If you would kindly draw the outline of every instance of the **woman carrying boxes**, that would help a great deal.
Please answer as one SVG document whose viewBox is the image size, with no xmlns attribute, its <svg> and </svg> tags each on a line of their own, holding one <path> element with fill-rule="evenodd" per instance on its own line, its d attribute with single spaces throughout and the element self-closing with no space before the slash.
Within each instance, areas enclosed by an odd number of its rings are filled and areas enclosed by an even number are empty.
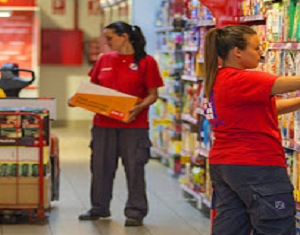
<svg viewBox="0 0 300 235">
<path fill-rule="evenodd" d="M 149 125 L 148 118 L 148 114 L 149 106 L 155 102 L 158 96 L 157 88 L 164 85 L 156 62 L 153 58 L 145 52 L 146 41 L 141 30 L 138 26 L 132 26 L 123 22 L 116 22 L 105 27 L 104 32 L 107 44 L 113 52 L 101 55 L 89 74 L 92 83 L 140 98 L 141 102 L 128 111 L 130 114 L 128 121 L 122 122 L 99 114 L 95 114 L 93 123 L 91 149 L 92 149 L 91 168 L 92 173 L 91 200 L 92 208 L 87 212 L 79 216 L 79 220 L 92 220 L 110 216 L 110 203 L 112 198 L 113 182 L 118 164 L 118 157 L 120 156 L 125 169 L 128 191 L 128 197 L 125 208 L 125 213 L 126 217 L 125 226 L 141 226 L 143 223 L 143 218 L 147 215 L 148 207 L 146 192 L 146 187 L 144 177 L 144 167 L 150 157 L 150 150 L 151 144 L 148 134 Z"/>
</svg>

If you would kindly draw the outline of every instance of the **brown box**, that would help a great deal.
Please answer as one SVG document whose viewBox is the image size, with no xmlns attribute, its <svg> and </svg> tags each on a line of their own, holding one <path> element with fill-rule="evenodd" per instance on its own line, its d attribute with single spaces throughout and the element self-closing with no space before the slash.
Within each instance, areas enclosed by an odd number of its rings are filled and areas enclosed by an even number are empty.
<svg viewBox="0 0 300 235">
<path fill-rule="evenodd" d="M 9 209 L 25 209 L 38 208 L 39 198 L 39 177 L 0 177 L 0 208 Z M 51 195 L 51 179 L 50 175 L 44 176 L 44 202 L 43 206 L 45 209 L 50 207 Z M 16 184 L 18 180 L 18 185 Z"/>
<path fill-rule="evenodd" d="M 82 81 L 76 93 L 73 97 L 71 101 L 71 105 L 80 107 L 93 112 L 98 113 L 105 116 L 125 122 L 129 119 L 129 111 L 137 104 L 141 101 L 138 97 L 133 96 L 122 93 L 115 90 L 104 87 L 91 83 L 84 81 Z"/>
</svg>

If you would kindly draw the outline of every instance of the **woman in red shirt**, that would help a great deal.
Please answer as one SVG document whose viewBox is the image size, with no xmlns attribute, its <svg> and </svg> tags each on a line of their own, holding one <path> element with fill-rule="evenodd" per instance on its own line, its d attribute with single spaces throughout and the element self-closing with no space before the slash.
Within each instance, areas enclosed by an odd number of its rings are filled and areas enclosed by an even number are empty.
<svg viewBox="0 0 300 235">
<path fill-rule="evenodd" d="M 209 155 L 210 173 L 214 194 L 213 200 L 217 211 L 213 226 L 213 235 L 248 235 L 252 232 L 257 235 L 295 235 L 295 204 L 293 194 L 293 188 L 286 170 L 285 155 L 278 126 L 278 115 L 295 111 L 300 108 L 300 98 L 285 100 L 276 100 L 274 96 L 300 89 L 300 76 L 294 77 L 284 77 L 262 72 L 246 70 L 256 68 L 259 64 L 262 53 L 259 39 L 256 32 L 247 26 L 228 26 L 221 29 L 213 29 L 207 34 L 205 55 L 206 69 L 204 108 L 206 116 L 212 125 L 215 139 Z M 223 66 L 218 68 L 220 60 Z"/>
<path fill-rule="evenodd" d="M 125 210 L 126 219 L 125 226 L 139 226 L 143 224 L 143 218 L 147 215 L 148 207 L 144 177 L 144 167 L 150 157 L 150 150 L 151 144 L 148 134 L 149 125 L 148 120 L 148 112 L 149 106 L 157 100 L 158 94 L 157 88 L 164 85 L 156 62 L 152 56 L 148 55 L 145 51 L 146 42 L 141 29 L 137 26 L 132 26 L 123 22 L 116 22 L 105 27 L 104 32 L 107 44 L 113 52 L 101 55 L 89 74 L 93 83 L 141 98 L 141 102 L 129 111 L 130 115 L 129 120 L 125 123 L 97 114 L 94 117 L 91 146 L 92 150 L 91 168 L 92 174 L 91 197 L 92 208 L 87 212 L 79 216 L 79 220 L 92 220 L 110 216 L 110 202 L 112 198 L 113 181 L 118 164 L 118 157 L 120 156 L 125 169 L 128 191 L 128 199 L 126 203 Z"/>
</svg>

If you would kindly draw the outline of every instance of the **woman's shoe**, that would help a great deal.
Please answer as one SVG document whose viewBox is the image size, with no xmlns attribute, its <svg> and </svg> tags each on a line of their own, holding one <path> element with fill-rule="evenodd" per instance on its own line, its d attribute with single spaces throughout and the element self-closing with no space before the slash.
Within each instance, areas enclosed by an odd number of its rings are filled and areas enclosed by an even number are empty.
<svg viewBox="0 0 300 235">
<path fill-rule="evenodd" d="M 126 218 L 125 225 L 126 226 L 142 226 L 143 224 L 143 219 L 136 219 L 130 218 Z"/>
<path fill-rule="evenodd" d="M 100 213 L 96 213 L 91 210 L 90 210 L 85 213 L 84 213 L 79 216 L 79 220 L 96 220 L 100 218 L 106 218 L 111 216 L 110 212 Z"/>
</svg>

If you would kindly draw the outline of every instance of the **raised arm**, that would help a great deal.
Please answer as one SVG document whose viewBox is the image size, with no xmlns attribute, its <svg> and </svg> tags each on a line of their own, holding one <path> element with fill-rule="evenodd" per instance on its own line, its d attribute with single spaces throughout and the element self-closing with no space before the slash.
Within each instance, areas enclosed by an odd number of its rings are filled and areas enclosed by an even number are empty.
<svg viewBox="0 0 300 235">
<path fill-rule="evenodd" d="M 296 111 L 300 109 L 300 98 L 292 98 L 290 99 L 285 99 L 277 100 L 276 102 L 276 106 L 278 114 L 279 115 L 288 113 Z"/>
<path fill-rule="evenodd" d="M 298 90 L 300 90 L 300 76 L 288 76 L 286 77 L 280 77 L 275 81 L 273 86 L 271 90 L 271 94 L 269 95 L 273 96 L 278 94 L 282 94 Z"/>
</svg>

